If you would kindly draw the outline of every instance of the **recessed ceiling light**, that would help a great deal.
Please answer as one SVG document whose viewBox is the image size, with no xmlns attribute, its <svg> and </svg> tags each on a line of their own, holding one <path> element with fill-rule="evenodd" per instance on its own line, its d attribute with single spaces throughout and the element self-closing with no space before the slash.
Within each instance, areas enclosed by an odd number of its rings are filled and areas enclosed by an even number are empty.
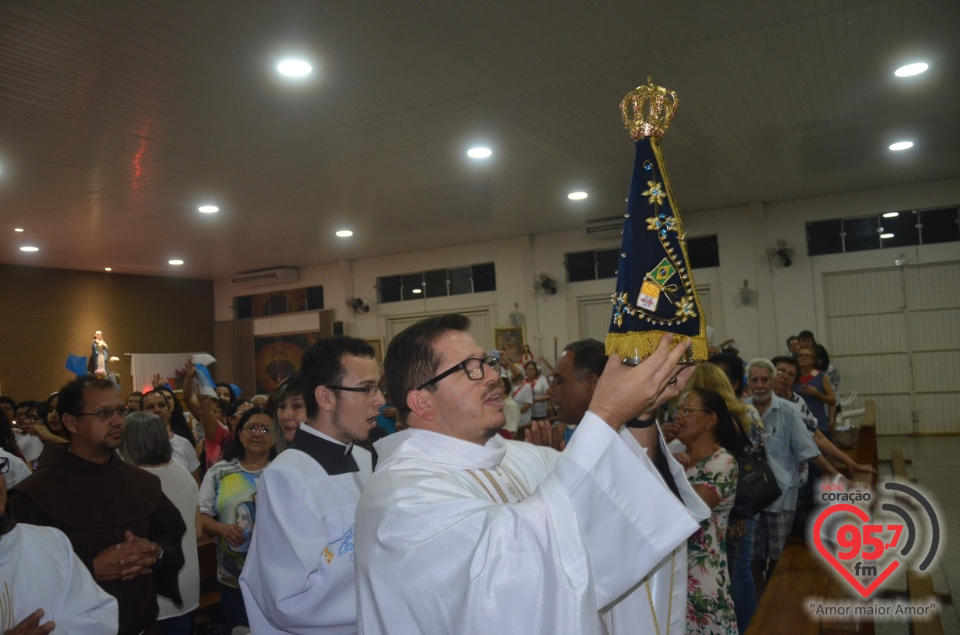
<svg viewBox="0 0 960 635">
<path fill-rule="evenodd" d="M 105 266 L 104 271 L 109 272 L 113 271 L 111 267 L 106 267 Z"/>
<path fill-rule="evenodd" d="M 917 75 L 925 72 L 928 68 L 928 64 L 921 62 L 904 65 L 895 71 L 895 75 L 898 77 L 907 77 Z"/>
<path fill-rule="evenodd" d="M 893 233 L 884 233 L 880 235 L 881 240 L 882 239 L 891 239 L 895 236 L 894 235 Z"/>
<path fill-rule="evenodd" d="M 209 214 L 216 213 L 219 211 L 219 207 L 212 205 L 203 205 L 198 207 L 198 211 L 202 213 Z"/>
<path fill-rule="evenodd" d="M 485 147 L 475 147 L 468 150 L 467 153 L 468 156 L 475 159 L 481 159 L 490 157 L 492 154 L 492 149 Z"/>
<path fill-rule="evenodd" d="M 418 288 L 415 288 L 411 290 L 413 294 L 418 294 L 422 293 L 422 289 Z"/>
<path fill-rule="evenodd" d="M 911 141 L 899 141 L 901 142 L 896 142 L 890 145 L 889 148 L 892 151 L 901 151 L 906 150 L 913 147 L 914 143 Z"/>
<path fill-rule="evenodd" d="M 24 252 L 35 252 L 39 251 L 39 248 L 35 246 L 22 246 L 21 245 L 20 250 Z"/>
<path fill-rule="evenodd" d="M 168 261 L 169 264 L 175 266 L 180 266 L 184 264 L 184 261 L 179 259 L 173 259 Z"/>
<path fill-rule="evenodd" d="M 340 230 L 336 231 L 336 236 L 341 238 L 345 238 L 350 237 L 354 234 L 352 230 L 344 229 L 345 230 Z"/>
<path fill-rule="evenodd" d="M 582 200 L 588 198 L 588 193 L 581 191 L 571 192 L 568 196 L 569 200 Z"/>
<path fill-rule="evenodd" d="M 891 218 L 898 217 L 899 213 L 900 212 L 887 212 L 889 213 L 884 213 L 882 216 L 885 218 Z"/>
<path fill-rule="evenodd" d="M 281 74 L 288 77 L 297 78 L 304 77 L 312 73 L 312 65 L 305 60 L 301 59 L 285 59 L 278 63 L 276 67 L 277 71 Z"/>
<path fill-rule="evenodd" d="M 20 228 L 15 228 L 14 231 L 17 232 L 21 233 L 24 232 L 24 229 Z"/>
</svg>

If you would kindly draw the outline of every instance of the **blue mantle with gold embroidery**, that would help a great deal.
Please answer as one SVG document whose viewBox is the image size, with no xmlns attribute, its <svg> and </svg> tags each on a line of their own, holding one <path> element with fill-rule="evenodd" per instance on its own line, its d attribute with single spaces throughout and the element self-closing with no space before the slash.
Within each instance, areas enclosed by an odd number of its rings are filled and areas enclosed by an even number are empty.
<svg viewBox="0 0 960 635">
<path fill-rule="evenodd" d="M 687 255 L 683 225 L 661 153 L 660 140 L 676 108 L 676 95 L 649 83 L 628 95 L 622 106 L 625 122 L 635 138 L 635 160 L 627 204 L 610 328 L 606 343 L 607 353 L 618 353 L 622 358 L 645 357 L 651 353 L 664 333 L 673 333 L 675 343 L 686 337 L 693 340 L 692 359 L 702 360 L 707 356 L 706 323 L 694 285 Z M 634 113 L 628 113 L 628 102 L 633 99 Z"/>
</svg>

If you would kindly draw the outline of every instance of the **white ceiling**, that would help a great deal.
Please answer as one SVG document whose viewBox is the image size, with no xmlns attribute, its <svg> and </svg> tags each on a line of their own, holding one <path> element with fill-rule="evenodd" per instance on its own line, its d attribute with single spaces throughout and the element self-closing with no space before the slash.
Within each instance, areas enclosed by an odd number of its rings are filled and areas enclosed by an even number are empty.
<svg viewBox="0 0 960 635">
<path fill-rule="evenodd" d="M 960 170 L 960 1 L 844 0 L 699 2 L 479 2 L 197 1 L 7 0 L 0 8 L 0 262 L 141 274 L 220 278 L 245 270 L 281 265 L 300 266 L 569 228 L 622 212 L 632 161 L 632 144 L 619 118 L 619 101 L 649 76 L 680 95 L 680 109 L 662 145 L 683 213 L 959 176 Z M 310 81 L 297 86 L 278 80 L 272 66 L 287 46 L 310 54 L 316 70 Z M 919 58 L 931 64 L 929 72 L 907 80 L 893 77 L 895 67 Z M 468 145 L 483 139 L 496 154 L 482 164 L 465 158 Z M 904 136 L 917 142 L 914 150 L 894 155 L 886 146 Z M 220 214 L 203 216 L 195 208 L 208 200 L 220 205 Z M 565 197 L 573 189 L 586 189 L 591 197 L 575 204 Z M 344 226 L 357 232 L 347 241 L 333 237 Z M 187 262 L 175 272 L 166 262 L 175 256 Z M 42 249 L 32 255 L 17 250 L 27 242 Z"/>
</svg>

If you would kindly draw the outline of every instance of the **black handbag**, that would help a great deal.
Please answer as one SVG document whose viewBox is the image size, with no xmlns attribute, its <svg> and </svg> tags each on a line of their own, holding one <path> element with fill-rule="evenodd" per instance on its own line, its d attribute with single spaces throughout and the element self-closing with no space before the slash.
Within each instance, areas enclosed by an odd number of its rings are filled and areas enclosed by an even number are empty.
<svg viewBox="0 0 960 635">
<path fill-rule="evenodd" d="M 737 457 L 738 471 L 738 478 L 735 499 L 732 514 L 739 517 L 748 518 L 763 510 L 780 497 L 782 493 L 771 467 L 766 458 L 764 445 L 761 438 L 760 444 L 756 446 L 751 444 Z"/>
</svg>

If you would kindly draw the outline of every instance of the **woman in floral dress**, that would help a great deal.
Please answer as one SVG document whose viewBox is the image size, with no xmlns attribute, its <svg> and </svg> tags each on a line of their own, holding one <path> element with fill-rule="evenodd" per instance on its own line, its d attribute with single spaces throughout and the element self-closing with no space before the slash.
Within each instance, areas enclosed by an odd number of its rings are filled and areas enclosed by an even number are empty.
<svg viewBox="0 0 960 635">
<path fill-rule="evenodd" d="M 726 546 L 729 513 L 733 506 L 737 481 L 737 465 L 734 456 L 742 450 L 743 436 L 730 414 L 723 397 L 713 390 L 695 389 L 684 394 L 677 409 L 677 437 L 686 445 L 687 453 L 678 457 L 686 467 L 686 476 L 697 493 L 712 510 L 711 515 L 688 540 L 688 594 L 686 627 L 687 633 L 726 635 L 737 635 L 738 629 L 731 595 Z"/>
</svg>

